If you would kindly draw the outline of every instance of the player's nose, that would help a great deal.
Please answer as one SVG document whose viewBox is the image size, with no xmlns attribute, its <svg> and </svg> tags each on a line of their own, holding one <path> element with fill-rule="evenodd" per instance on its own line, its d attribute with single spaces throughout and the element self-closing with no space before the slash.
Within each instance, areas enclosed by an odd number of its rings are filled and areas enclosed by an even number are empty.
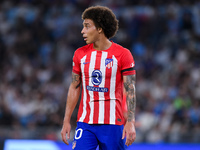
<svg viewBox="0 0 200 150">
<path fill-rule="evenodd" d="M 82 30 L 81 29 L 81 34 L 84 34 L 84 26 Z"/>
</svg>

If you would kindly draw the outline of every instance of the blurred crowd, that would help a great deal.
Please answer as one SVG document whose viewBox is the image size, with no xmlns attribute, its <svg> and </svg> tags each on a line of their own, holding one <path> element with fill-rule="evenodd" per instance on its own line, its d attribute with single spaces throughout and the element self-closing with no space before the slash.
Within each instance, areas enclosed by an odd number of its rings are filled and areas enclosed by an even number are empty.
<svg viewBox="0 0 200 150">
<path fill-rule="evenodd" d="M 92 5 L 102 5 L 110 7 L 114 12 L 118 18 L 120 27 L 118 33 L 112 40 L 129 49 L 132 53 L 136 62 L 137 81 L 136 85 L 137 95 L 136 121 L 138 121 L 136 142 L 168 142 L 172 143 L 181 142 L 191 142 L 195 143 L 200 142 L 200 27 L 200 2 L 197 0 L 175 0 L 95 0 L 13 0 L 1 0 L 0 3 L 0 140 L 11 138 L 20 138 L 43 139 L 61 140 L 60 135 L 65 108 L 67 92 L 71 79 L 72 59 L 74 51 L 85 44 L 81 34 L 82 24 L 81 15 L 84 9 Z M 72 133 L 76 125 L 76 120 L 77 106 L 72 117 Z"/>
</svg>

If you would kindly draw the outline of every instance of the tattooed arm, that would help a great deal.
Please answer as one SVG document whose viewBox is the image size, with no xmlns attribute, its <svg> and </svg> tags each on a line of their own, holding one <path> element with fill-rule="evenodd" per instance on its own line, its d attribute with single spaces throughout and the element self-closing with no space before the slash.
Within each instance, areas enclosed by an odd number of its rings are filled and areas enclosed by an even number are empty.
<svg viewBox="0 0 200 150">
<path fill-rule="evenodd" d="M 63 123 L 63 128 L 62 126 L 61 134 L 63 142 L 67 144 L 67 145 L 69 144 L 66 138 L 66 133 L 67 135 L 68 140 L 70 137 L 71 126 L 70 123 L 71 116 L 78 101 L 80 94 L 81 84 L 81 80 L 80 75 L 73 73 L 72 74 L 72 82 L 69 88 L 67 99 L 66 109 L 65 111 L 65 115 Z"/>
<path fill-rule="evenodd" d="M 136 100 L 136 90 L 135 86 L 136 76 L 134 75 L 130 75 L 128 76 L 124 76 L 123 79 L 125 91 L 127 96 L 126 97 L 127 104 L 128 110 L 128 116 L 127 120 L 128 122 L 135 121 L 135 116 Z"/>
<path fill-rule="evenodd" d="M 135 116 L 136 100 L 136 87 L 135 89 L 136 76 L 134 75 L 129 75 L 127 76 L 123 76 L 123 79 L 125 91 L 127 96 L 126 97 L 128 112 L 127 121 L 124 127 L 123 134 L 122 138 L 125 138 L 125 136 L 127 137 L 126 141 L 126 145 L 128 146 L 132 144 L 134 141 L 136 137 L 135 126 Z"/>
</svg>

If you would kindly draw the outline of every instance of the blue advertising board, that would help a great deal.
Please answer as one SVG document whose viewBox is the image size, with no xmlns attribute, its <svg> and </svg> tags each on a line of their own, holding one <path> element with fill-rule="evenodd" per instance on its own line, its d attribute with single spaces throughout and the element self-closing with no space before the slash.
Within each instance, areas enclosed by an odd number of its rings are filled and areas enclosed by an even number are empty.
<svg viewBox="0 0 200 150">
<path fill-rule="evenodd" d="M 4 146 L 4 150 L 71 150 L 72 148 L 72 143 L 69 144 L 71 145 L 67 145 L 62 142 L 59 142 L 47 140 L 19 140 L 9 139 L 5 141 Z M 183 144 L 185 143 L 169 144 L 163 143 L 157 144 L 139 143 L 135 143 L 133 144 L 126 149 L 129 150 L 169 150 L 200 150 L 200 144 Z"/>
</svg>

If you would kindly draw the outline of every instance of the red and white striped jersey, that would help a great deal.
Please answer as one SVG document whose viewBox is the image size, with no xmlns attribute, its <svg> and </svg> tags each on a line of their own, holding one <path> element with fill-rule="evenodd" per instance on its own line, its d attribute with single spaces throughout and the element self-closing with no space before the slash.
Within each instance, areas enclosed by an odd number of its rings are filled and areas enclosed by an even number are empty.
<svg viewBox="0 0 200 150">
<path fill-rule="evenodd" d="M 122 98 L 123 100 L 123 75 L 130 75 L 135 74 L 135 70 L 132 69 L 135 65 L 133 57 L 130 51 L 117 44 L 112 42 L 110 49 L 98 51 L 93 48 L 93 44 L 89 44 L 80 48 L 75 51 L 73 59 L 73 72 L 77 74 L 81 75 L 82 83 L 82 93 L 81 100 L 78 113 L 77 121 L 86 123 L 91 124 L 111 124 L 122 125 L 123 123 Z"/>
</svg>

